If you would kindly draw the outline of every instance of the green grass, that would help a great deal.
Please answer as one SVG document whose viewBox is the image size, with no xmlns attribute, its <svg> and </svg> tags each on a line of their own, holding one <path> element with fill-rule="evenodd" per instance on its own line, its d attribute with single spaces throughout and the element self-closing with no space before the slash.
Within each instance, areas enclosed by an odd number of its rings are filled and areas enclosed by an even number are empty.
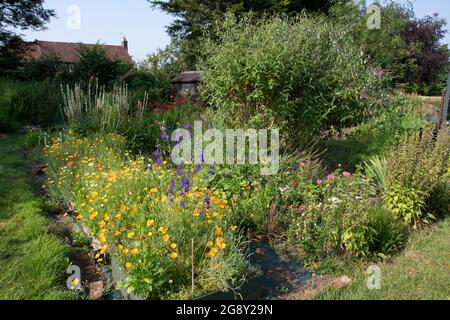
<svg viewBox="0 0 450 320">
<path fill-rule="evenodd" d="M 413 234 L 404 252 L 395 258 L 392 262 L 381 265 L 381 290 L 368 290 L 366 283 L 368 275 L 361 271 L 354 275 L 354 282 L 347 288 L 338 290 L 330 289 L 321 294 L 320 299 L 332 300 L 336 299 L 351 300 L 379 300 L 383 299 L 394 300 L 402 300 L 407 299 L 418 300 L 422 299 L 431 300 L 450 300 L 450 218 L 438 223 L 429 230 Z"/>
<path fill-rule="evenodd" d="M 0 263 L 1 267 L 0 278 L 0 300 L 10 299 L 33 300 L 49 299 L 53 300 L 77 298 L 74 294 L 65 289 L 65 271 L 69 263 L 68 256 L 70 248 L 52 236 L 46 233 L 46 227 L 49 222 L 43 212 L 43 202 L 35 196 L 21 156 L 22 137 L 0 138 Z"/>
</svg>

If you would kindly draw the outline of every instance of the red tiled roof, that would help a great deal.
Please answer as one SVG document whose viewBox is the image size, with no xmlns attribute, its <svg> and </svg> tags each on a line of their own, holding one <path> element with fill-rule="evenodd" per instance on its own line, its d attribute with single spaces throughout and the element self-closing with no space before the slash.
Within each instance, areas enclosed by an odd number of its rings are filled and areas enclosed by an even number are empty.
<svg viewBox="0 0 450 320">
<path fill-rule="evenodd" d="M 95 46 L 92 44 L 72 43 L 58 42 L 41 41 L 37 41 L 30 44 L 29 49 L 25 58 L 28 59 L 34 58 L 36 59 L 53 54 L 57 55 L 61 58 L 62 62 L 69 63 L 75 63 L 78 59 L 78 55 L 81 45 L 88 46 Z M 108 58 L 112 60 L 114 59 L 118 59 L 124 62 L 131 62 L 131 59 L 129 55 L 127 50 L 122 46 L 112 45 L 105 45 L 106 53 Z"/>
</svg>

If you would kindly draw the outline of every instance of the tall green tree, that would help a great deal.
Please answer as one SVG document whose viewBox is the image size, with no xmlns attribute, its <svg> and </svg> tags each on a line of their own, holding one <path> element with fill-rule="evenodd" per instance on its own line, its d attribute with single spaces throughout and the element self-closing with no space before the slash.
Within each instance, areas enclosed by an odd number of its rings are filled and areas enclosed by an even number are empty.
<svg viewBox="0 0 450 320">
<path fill-rule="evenodd" d="M 110 60 L 107 55 L 105 46 L 98 43 L 95 45 L 81 45 L 79 50 L 77 62 L 75 64 L 75 79 L 83 84 L 87 84 L 91 82 L 98 81 L 99 85 L 108 87 L 108 88 L 112 87 L 118 78 L 128 72 L 132 67 L 131 63 L 129 64 L 123 62 L 117 59 Z"/>
<path fill-rule="evenodd" d="M 20 0 L 16 1 L 6 0 L 0 0 L 0 75 L 15 70 L 20 63 L 20 56 L 24 53 L 25 47 L 20 34 L 15 30 L 26 30 L 30 29 L 37 30 L 41 30 L 45 29 L 45 24 L 49 22 L 51 18 L 55 16 L 54 10 L 45 9 L 43 5 L 44 0 Z"/>
<path fill-rule="evenodd" d="M 200 54 L 199 43 L 206 30 L 211 36 L 215 27 L 215 21 L 220 20 L 226 12 L 233 12 L 237 18 L 251 11 L 256 14 L 284 14 L 291 15 L 296 14 L 304 10 L 310 11 L 327 12 L 334 4 L 345 2 L 349 0 L 239 0 L 170 0 L 166 1 L 156 0 L 148 0 L 154 8 L 157 8 L 175 17 L 175 19 L 167 29 L 169 35 L 179 40 L 183 40 L 181 46 L 181 52 L 186 60 L 192 67 Z"/>
<path fill-rule="evenodd" d="M 446 22 L 436 14 L 422 18 L 416 18 L 412 4 L 401 4 L 391 1 L 378 1 L 374 3 L 380 7 L 381 19 L 380 29 L 368 29 L 367 24 L 367 1 L 361 0 L 334 6 L 331 10 L 330 16 L 337 22 L 343 24 L 349 29 L 356 42 L 361 46 L 368 59 L 377 64 L 392 75 L 394 83 L 409 91 L 425 94 L 439 94 L 442 88 L 441 79 L 446 79 L 445 73 L 448 72 L 448 48 L 440 42 L 444 38 Z"/>
</svg>

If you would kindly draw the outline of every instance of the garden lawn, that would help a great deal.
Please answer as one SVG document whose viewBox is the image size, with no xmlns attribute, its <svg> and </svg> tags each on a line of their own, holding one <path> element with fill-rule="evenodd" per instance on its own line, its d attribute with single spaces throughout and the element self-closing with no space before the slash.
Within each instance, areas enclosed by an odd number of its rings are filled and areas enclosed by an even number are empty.
<svg viewBox="0 0 450 320">
<path fill-rule="evenodd" d="M 64 274 L 69 262 L 68 258 L 69 248 L 57 239 L 46 233 L 46 227 L 50 221 L 43 215 L 43 202 L 34 195 L 21 154 L 22 137 L 12 136 L 14 137 L 0 137 L 0 270 L 0 300 L 12 299 L 10 300 L 72 299 L 77 297 L 64 288 L 65 281 Z"/>
<path fill-rule="evenodd" d="M 352 285 L 345 289 L 338 290 L 332 289 L 324 292 L 320 297 L 320 299 L 332 300 L 336 299 L 353 300 L 361 300 L 368 299 L 373 300 L 384 299 L 397 300 L 410 299 L 417 300 L 421 299 L 428 300 L 446 300 L 450 299 L 450 218 L 436 224 L 428 230 L 413 234 L 404 252 L 394 259 L 392 263 L 387 263 L 381 266 L 381 290 L 369 290 L 366 285 L 367 277 L 365 273 L 361 272 L 357 275 Z"/>
</svg>

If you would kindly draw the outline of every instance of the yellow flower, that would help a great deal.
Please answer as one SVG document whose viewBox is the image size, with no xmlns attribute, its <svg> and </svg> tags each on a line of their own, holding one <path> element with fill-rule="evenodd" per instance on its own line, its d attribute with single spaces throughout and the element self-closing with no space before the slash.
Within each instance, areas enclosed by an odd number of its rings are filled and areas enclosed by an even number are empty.
<svg viewBox="0 0 450 320">
<path fill-rule="evenodd" d="M 94 191 L 94 192 L 91 193 L 91 198 L 94 199 L 98 198 L 99 194 L 99 193 Z"/>
<path fill-rule="evenodd" d="M 238 227 L 236 226 L 232 226 L 229 228 L 233 231 L 237 230 Z"/>
<path fill-rule="evenodd" d="M 173 249 L 176 249 L 177 248 L 177 244 L 175 243 L 173 243 L 169 246 Z"/>
<path fill-rule="evenodd" d="M 167 233 L 167 228 L 161 227 L 158 229 L 158 233 L 159 232 L 163 234 Z"/>
<path fill-rule="evenodd" d="M 115 217 L 116 221 L 117 220 L 121 219 L 122 215 L 120 214 L 116 214 Z"/>
<path fill-rule="evenodd" d="M 105 245 L 103 246 L 102 247 L 100 252 L 103 254 L 106 253 L 107 249 L 107 245 Z"/>
<path fill-rule="evenodd" d="M 152 220 L 148 220 L 147 223 L 147 227 L 149 227 L 149 228 L 153 226 L 155 222 L 153 219 Z"/>
<path fill-rule="evenodd" d="M 103 220 L 101 221 L 100 221 L 99 225 L 101 226 L 99 227 L 103 227 L 102 228 L 106 226 L 107 223 Z"/>
<path fill-rule="evenodd" d="M 78 220 L 83 220 L 83 216 L 81 215 L 79 215 L 75 218 Z"/>
<path fill-rule="evenodd" d="M 123 245 L 120 245 L 116 248 L 118 248 L 118 250 L 122 251 L 124 249 Z"/>
<path fill-rule="evenodd" d="M 135 248 L 130 251 L 131 255 L 135 256 L 136 255 L 140 252 L 139 251 L 137 248 Z"/>
<path fill-rule="evenodd" d="M 214 233 L 215 233 L 216 236 L 218 236 L 222 234 L 222 228 L 218 227 L 219 228 L 216 228 Z"/>
<path fill-rule="evenodd" d="M 156 188 L 152 188 L 150 191 L 150 193 L 157 193 L 158 191 L 158 189 Z"/>
<path fill-rule="evenodd" d="M 212 241 L 208 241 L 207 244 L 208 247 L 212 247 L 213 243 Z"/>
<path fill-rule="evenodd" d="M 124 212 L 128 209 L 126 207 L 122 205 L 119 210 L 122 212 Z"/>
<path fill-rule="evenodd" d="M 218 251 L 216 248 L 213 248 L 209 251 L 208 256 L 208 257 L 212 258 L 216 256 Z"/>
<path fill-rule="evenodd" d="M 105 244 L 106 242 L 106 238 L 103 236 L 102 235 L 99 239 L 99 241 L 101 244 Z"/>
<path fill-rule="evenodd" d="M 174 252 L 170 254 L 171 259 L 175 260 L 178 256 L 177 253 Z"/>
<path fill-rule="evenodd" d="M 147 237 L 152 237 L 153 235 L 152 231 L 151 233 L 150 231 L 147 235 L 149 236 Z"/>
<path fill-rule="evenodd" d="M 134 237 L 135 233 L 136 232 L 128 232 L 127 237 L 130 239 Z"/>
<path fill-rule="evenodd" d="M 130 262 L 126 262 L 128 263 L 125 263 L 125 268 L 126 270 L 130 270 L 132 268 L 132 264 Z"/>
<path fill-rule="evenodd" d="M 103 219 L 105 222 L 109 222 L 110 220 L 110 216 L 107 214 L 106 214 Z"/>
<path fill-rule="evenodd" d="M 129 251 L 129 249 L 123 249 L 122 252 L 124 255 L 128 255 Z"/>
<path fill-rule="evenodd" d="M 170 236 L 167 234 L 166 233 L 163 237 L 163 241 L 164 241 L 166 242 L 170 240 Z"/>
</svg>

